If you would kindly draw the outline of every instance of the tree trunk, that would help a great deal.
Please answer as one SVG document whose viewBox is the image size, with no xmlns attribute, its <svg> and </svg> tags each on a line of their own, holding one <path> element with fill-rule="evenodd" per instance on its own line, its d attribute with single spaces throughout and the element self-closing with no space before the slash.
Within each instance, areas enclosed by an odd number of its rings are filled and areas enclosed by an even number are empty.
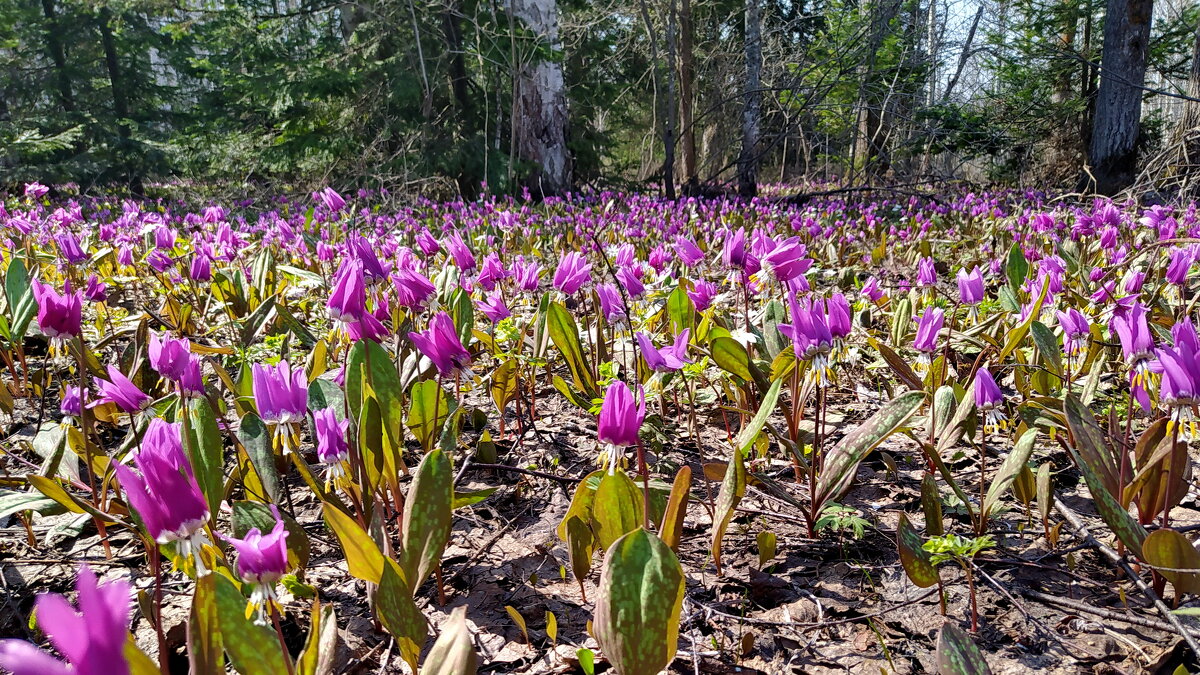
<svg viewBox="0 0 1200 675">
<path fill-rule="evenodd" d="M 1193 130 L 1200 129 L 1200 102 L 1194 99 L 1200 99 L 1200 23 L 1197 27 L 1193 49 L 1192 61 L 1189 73 L 1188 90 L 1188 96 L 1192 99 L 1185 102 L 1183 112 L 1176 127 L 1178 136 Z"/>
<path fill-rule="evenodd" d="M 441 12 L 444 36 L 449 58 L 448 75 L 458 114 L 459 143 L 474 136 L 474 126 L 475 121 L 473 100 L 469 94 L 469 81 L 465 61 L 460 22 L 461 10 L 461 2 L 455 1 L 444 6 Z M 464 198 L 472 200 L 477 196 L 480 189 L 479 176 L 468 170 L 463 163 L 459 163 L 456 180 L 460 193 Z"/>
<path fill-rule="evenodd" d="M 43 13 L 47 23 L 46 39 L 48 52 L 55 67 L 56 81 L 61 105 L 67 112 L 75 111 L 75 104 L 69 75 L 67 68 L 65 49 L 62 38 L 64 34 L 60 28 L 53 0 L 42 0 Z"/>
<path fill-rule="evenodd" d="M 1153 0 L 1108 0 L 1104 28 L 1104 44 L 1100 78 L 1089 156 L 1096 191 L 1105 194 L 1113 194 L 1131 185 L 1135 177 L 1141 108 L 1153 4 Z"/>
<path fill-rule="evenodd" d="M 107 73 L 112 93 L 113 111 L 116 118 L 117 131 L 121 141 L 123 156 L 129 149 L 129 143 L 132 133 L 128 93 L 123 82 L 119 59 L 112 28 L 113 16 L 107 6 L 99 9 L 99 30 L 101 35 Z M 134 194 L 139 196 L 143 193 L 141 177 L 135 167 L 126 166 L 130 169 L 126 177 Z"/>
<path fill-rule="evenodd" d="M 567 142 L 567 105 L 563 70 L 560 61 L 541 60 L 521 67 L 517 74 L 513 107 L 516 159 L 532 164 L 535 168 L 522 182 L 534 194 L 540 196 L 558 195 L 568 190 L 571 184 L 571 170 Z M 553 49 L 560 50 L 556 0 L 512 0 L 512 13 Z"/>
<path fill-rule="evenodd" d="M 738 161 L 738 190 L 741 197 L 750 198 L 757 194 L 757 171 L 758 163 L 757 150 L 761 110 L 761 70 L 762 66 L 760 0 L 745 0 L 745 59 L 746 73 L 744 85 L 744 95 L 742 127 L 742 145 Z"/>
<path fill-rule="evenodd" d="M 696 135 L 693 127 L 694 119 L 693 104 L 694 96 L 693 87 L 695 67 L 694 62 L 694 34 L 691 11 L 691 0 L 681 0 L 679 15 L 680 45 L 680 110 L 683 174 L 685 180 L 692 182 L 697 175 Z"/>
<path fill-rule="evenodd" d="M 676 35 L 676 7 L 675 0 L 668 0 L 669 7 L 667 15 L 667 62 L 665 67 L 667 80 L 667 95 L 665 103 L 666 113 L 664 117 L 664 187 L 665 197 L 670 200 L 676 200 L 675 177 L 676 121 L 677 110 L 676 79 L 677 44 Z"/>
</svg>

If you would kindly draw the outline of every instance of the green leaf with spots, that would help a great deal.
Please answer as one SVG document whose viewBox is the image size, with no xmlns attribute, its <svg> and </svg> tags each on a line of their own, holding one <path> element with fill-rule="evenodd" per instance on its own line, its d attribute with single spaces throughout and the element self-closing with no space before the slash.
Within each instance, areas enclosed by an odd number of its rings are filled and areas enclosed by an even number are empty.
<svg viewBox="0 0 1200 675">
<path fill-rule="evenodd" d="M 217 424 L 215 413 L 206 398 L 196 398 L 188 401 L 186 416 L 184 421 L 185 445 L 198 483 L 206 498 L 210 513 L 216 514 L 222 501 L 224 481 L 223 462 L 223 439 Z"/>
<path fill-rule="evenodd" d="M 452 523 L 453 487 L 453 471 L 450 459 L 441 448 L 436 448 L 424 456 L 414 472 L 414 478 L 406 498 L 402 526 L 402 543 L 401 563 L 405 576 L 414 592 L 423 583 L 438 565 L 449 537 Z"/>
<path fill-rule="evenodd" d="M 731 451 L 731 460 L 727 466 L 717 499 L 710 549 L 719 575 L 721 572 L 721 547 L 723 538 L 737 506 L 746 492 L 747 476 L 743 454 L 737 447 Z"/>
<path fill-rule="evenodd" d="M 216 609 L 223 647 L 236 671 L 244 675 L 288 675 L 287 655 L 282 652 L 276 634 L 265 626 L 258 625 L 247 618 L 247 600 L 231 580 L 221 574 L 212 574 L 211 578 L 215 580 Z"/>
<path fill-rule="evenodd" d="M 938 674 L 943 675 L 990 675 L 991 671 L 981 652 L 968 635 L 954 624 L 946 622 L 939 632 L 936 647 Z"/>
<path fill-rule="evenodd" d="M 604 475 L 596 491 L 592 507 L 592 525 L 602 550 L 607 550 L 619 538 L 643 525 L 644 517 L 644 497 L 640 489 L 623 470 L 618 469 L 612 474 Z"/>
<path fill-rule="evenodd" d="M 396 641 L 402 657 L 412 670 L 416 673 L 420 651 L 426 639 L 428 630 L 426 618 L 417 606 L 412 597 L 412 590 L 405 580 L 404 573 L 394 561 L 387 560 L 376 592 L 374 605 L 380 622 Z"/>
<path fill-rule="evenodd" d="M 923 548 L 923 542 L 920 536 L 910 523 L 906 515 L 902 513 L 897 529 L 897 545 L 900 558 L 905 571 L 910 580 L 918 587 L 927 588 L 937 584 L 939 580 L 938 573 L 932 562 L 930 553 Z"/>
<path fill-rule="evenodd" d="M 679 623 L 685 587 L 683 571 L 673 551 L 656 536 L 639 527 L 616 541 L 606 556 L 599 585 L 599 593 L 593 626 L 594 635 L 604 654 L 620 675 L 655 675 L 667 667 L 674 658 L 678 645 Z"/>
</svg>

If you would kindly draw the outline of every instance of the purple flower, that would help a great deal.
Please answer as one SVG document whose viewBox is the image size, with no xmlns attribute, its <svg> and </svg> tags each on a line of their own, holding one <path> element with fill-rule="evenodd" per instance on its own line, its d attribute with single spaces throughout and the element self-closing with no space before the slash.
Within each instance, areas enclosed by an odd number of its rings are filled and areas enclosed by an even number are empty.
<svg viewBox="0 0 1200 675">
<path fill-rule="evenodd" d="M 177 382 L 181 380 L 190 358 L 190 342 L 185 338 L 172 338 L 165 334 L 151 331 L 148 352 L 150 362 L 152 367 L 162 376 Z"/>
<path fill-rule="evenodd" d="M 1176 247 L 1171 249 L 1169 256 L 1169 262 L 1165 276 L 1167 281 L 1171 284 L 1177 286 L 1181 286 L 1186 282 L 1191 266 L 1195 259 L 1193 250 L 1189 247 Z"/>
<path fill-rule="evenodd" d="M 336 213 L 342 209 L 346 203 L 343 197 L 331 187 L 326 187 L 321 190 L 312 193 L 313 200 L 325 207 L 328 211 Z"/>
<path fill-rule="evenodd" d="M 35 199 L 39 199 L 44 196 L 49 192 L 50 188 L 36 181 L 24 185 L 24 195 Z"/>
<path fill-rule="evenodd" d="M 187 361 L 179 381 L 180 389 L 185 396 L 193 396 L 202 397 L 204 394 L 204 389 L 202 365 L 202 360 L 200 356 L 196 354 L 189 354 Z"/>
<path fill-rule="evenodd" d="M 1004 396 L 989 370 L 985 367 L 981 367 L 976 374 L 974 395 L 976 407 L 985 412 L 985 431 L 990 430 L 1003 429 L 1006 423 L 1006 418 L 1002 408 Z"/>
<path fill-rule="evenodd" d="M 673 344 L 660 350 L 655 348 L 650 337 L 642 332 L 638 332 L 636 336 L 643 358 L 650 369 L 657 372 L 668 372 L 678 370 L 691 361 L 686 356 L 690 329 L 684 329 L 676 338 Z"/>
<path fill-rule="evenodd" d="M 468 274 L 476 268 L 477 264 L 475 257 L 469 247 L 458 232 L 452 232 L 447 238 L 445 242 L 445 246 L 450 255 L 461 272 Z"/>
<path fill-rule="evenodd" d="M 718 294 L 718 288 L 714 283 L 701 279 L 695 283 L 692 290 L 687 291 L 687 295 L 692 301 L 697 311 L 702 312 L 710 307 L 713 299 Z"/>
<path fill-rule="evenodd" d="M 799 237 L 793 237 L 775 246 L 769 253 L 762 257 L 762 266 L 769 276 L 781 282 L 787 282 L 804 274 L 813 265 L 813 260 L 806 257 L 806 246 L 800 242 Z"/>
<path fill-rule="evenodd" d="M 1090 334 L 1090 325 L 1087 318 L 1075 308 L 1070 308 L 1064 312 L 1060 310 L 1057 314 L 1058 321 L 1063 330 L 1064 336 L 1064 353 L 1070 358 L 1080 357 L 1087 346 L 1087 338 Z"/>
<path fill-rule="evenodd" d="M 626 319 L 624 309 L 623 300 L 618 289 L 613 284 L 602 283 L 597 285 L 595 290 L 601 306 L 601 310 L 606 320 L 610 323 L 618 323 Z"/>
<path fill-rule="evenodd" d="M 494 323 L 498 323 L 511 316 L 511 312 L 504 302 L 503 298 L 500 293 L 493 293 L 484 300 L 478 302 L 479 309 Z"/>
<path fill-rule="evenodd" d="M 833 336 L 828 324 L 828 318 L 823 309 L 823 305 L 807 300 L 803 303 L 798 302 L 794 294 L 788 298 L 792 320 L 791 324 L 778 324 L 778 331 L 793 341 L 793 350 L 798 360 L 812 361 L 808 376 L 822 388 L 832 380 L 832 370 L 829 355 L 833 345 Z"/>
<path fill-rule="evenodd" d="M 397 293 L 397 305 L 411 310 L 423 308 L 433 297 L 437 289 L 432 282 L 420 273 L 410 269 L 401 268 L 391 277 Z"/>
<path fill-rule="evenodd" d="M 570 251 L 563 256 L 554 274 L 553 284 L 556 289 L 568 296 L 572 295 L 576 292 L 585 284 L 591 281 L 591 266 L 580 252 Z"/>
<path fill-rule="evenodd" d="M 330 477 L 335 478 L 343 473 L 339 464 L 349 456 L 349 450 L 346 434 L 350 423 L 348 419 L 339 421 L 335 409 L 331 407 L 318 410 L 313 413 L 318 457 L 322 463 L 330 466 L 332 472 L 337 474 Z"/>
<path fill-rule="evenodd" d="M 211 281 L 212 277 L 212 273 L 211 260 L 208 255 L 202 254 L 195 254 L 189 267 L 189 275 L 193 281 L 206 282 Z"/>
<path fill-rule="evenodd" d="M 260 364 L 252 365 L 252 388 L 259 414 L 263 421 L 269 424 L 284 425 L 302 422 L 307 412 L 308 390 L 307 377 L 302 367 L 292 368 L 287 361 L 281 361 L 275 366 Z"/>
<path fill-rule="evenodd" d="M 535 262 L 526 262 L 523 257 L 518 257 L 517 261 L 513 264 L 512 269 L 515 284 L 521 291 L 536 291 L 539 284 L 539 280 L 540 266 Z"/>
<path fill-rule="evenodd" d="M 364 277 L 367 282 L 374 283 L 387 279 L 391 269 L 391 265 L 382 263 L 376 254 L 370 242 L 364 237 L 360 235 L 349 240 L 349 253 L 361 263 Z"/>
<path fill-rule="evenodd" d="M 740 228 L 735 232 L 730 233 L 726 238 L 723 244 L 722 253 L 722 261 L 727 268 L 734 269 L 744 269 L 746 259 L 745 236 L 745 232 L 744 228 Z"/>
<path fill-rule="evenodd" d="M 616 272 L 616 278 L 625 290 L 630 299 L 635 299 L 641 296 L 645 292 L 645 287 L 638 274 L 635 267 L 624 267 Z"/>
<path fill-rule="evenodd" d="M 131 415 L 143 411 L 151 402 L 151 397 L 143 392 L 137 387 L 114 366 L 108 364 L 107 371 L 110 380 L 97 379 L 96 383 L 100 391 L 100 396 L 92 406 L 110 402 L 115 404 L 124 411 Z"/>
<path fill-rule="evenodd" d="M 114 470 L 130 505 L 138 514 L 150 537 L 161 544 L 175 542 L 180 556 L 186 557 L 195 554 L 198 574 L 207 574 L 200 555 L 201 547 L 208 541 L 203 529 L 209 518 L 208 504 L 194 476 L 193 469 L 182 447 L 179 423 L 167 423 L 158 417 L 150 421 L 134 461 L 138 471 L 117 463 Z"/>
<path fill-rule="evenodd" d="M 430 318 L 427 330 L 423 332 L 409 332 L 408 336 L 416 348 L 433 363 L 442 377 L 450 376 L 471 364 L 470 354 L 463 346 L 457 334 L 451 317 L 444 310 Z"/>
<path fill-rule="evenodd" d="M 68 385 L 64 387 L 60 410 L 64 415 L 77 417 L 82 414 L 82 407 L 87 402 L 83 400 L 87 396 L 81 396 L 81 389 L 77 386 Z"/>
<path fill-rule="evenodd" d="M 146 256 L 145 260 L 154 270 L 160 274 L 171 268 L 175 264 L 173 259 L 161 250 L 155 249 Z"/>
<path fill-rule="evenodd" d="M 944 313 L 940 308 L 927 307 L 919 318 L 917 330 L 913 345 L 920 354 L 918 358 L 918 363 L 927 367 L 931 362 L 931 355 L 937 348 L 937 337 L 944 323 Z"/>
<path fill-rule="evenodd" d="M 960 296 L 960 300 L 963 304 L 970 305 L 975 305 L 982 301 L 984 297 L 984 284 L 982 275 L 977 265 L 971 272 L 967 272 L 965 268 L 959 270 L 957 274 L 957 280 Z"/>
<path fill-rule="evenodd" d="M 1129 362 L 1134 379 L 1138 381 L 1145 377 L 1148 361 L 1153 357 L 1154 341 L 1147 322 L 1145 307 L 1139 302 L 1135 302 L 1128 310 L 1115 314 L 1112 320 L 1112 329 L 1119 338 L 1125 358 Z"/>
<path fill-rule="evenodd" d="M 826 300 L 825 305 L 830 331 L 835 341 L 849 336 L 852 330 L 851 310 L 848 301 L 842 293 L 835 292 Z"/>
<path fill-rule="evenodd" d="M 126 580 L 119 580 L 100 585 L 94 573 L 85 565 L 79 571 L 76 583 L 78 612 L 62 594 L 41 594 L 35 602 L 35 613 L 39 627 L 67 662 L 60 661 L 31 643 L 15 639 L 0 640 L 0 669 L 19 675 L 128 675 L 130 669 L 124 654 L 131 608 L 131 586 Z"/>
<path fill-rule="evenodd" d="M 246 582 L 264 585 L 272 585 L 289 570 L 286 538 L 287 530 L 276 505 L 271 504 L 270 508 L 275 519 L 275 523 L 270 533 L 264 534 L 256 527 L 249 529 L 243 539 L 221 535 L 222 539 L 234 547 L 238 554 L 236 568 L 239 575 Z"/>
<path fill-rule="evenodd" d="M 329 315 L 333 320 L 345 323 L 358 322 L 366 313 L 366 287 L 362 263 L 357 259 L 350 258 L 344 260 L 335 276 L 333 287 L 327 303 Z"/>
<path fill-rule="evenodd" d="M 176 230 L 166 227 L 160 227 L 155 230 L 155 247 L 162 250 L 167 251 L 171 250 L 175 247 L 177 236 Z"/>
<path fill-rule="evenodd" d="M 66 232 L 54 237 L 61 256 L 68 264 L 74 265 L 78 265 L 86 261 L 88 257 L 72 233 Z"/>
<path fill-rule="evenodd" d="M 423 228 L 415 237 L 417 245 L 426 256 L 432 256 L 441 251 L 441 246 L 437 240 L 427 228 Z"/>
<path fill-rule="evenodd" d="M 932 258 L 926 257 L 920 259 L 918 266 L 917 282 L 919 287 L 932 288 L 936 285 L 937 278 L 935 264 Z"/>
<path fill-rule="evenodd" d="M 704 259 L 704 254 L 694 242 L 686 236 L 680 235 L 675 242 L 677 256 L 684 266 L 690 268 L 695 266 Z"/>
<path fill-rule="evenodd" d="M 645 393 L 639 385 L 639 401 L 635 401 L 634 396 L 629 387 L 622 381 L 617 380 L 608 386 L 601 409 L 598 422 L 598 437 L 600 441 L 618 448 L 637 445 L 639 441 L 639 432 L 645 416 Z M 613 468 L 616 464 L 616 454 L 614 450 Z"/>
<path fill-rule="evenodd" d="M 497 253 L 493 252 L 486 256 L 480 269 L 477 279 L 481 286 L 489 292 L 495 289 L 496 284 L 509 276 L 509 272 L 505 269 Z"/>
<path fill-rule="evenodd" d="M 95 273 L 89 276 L 83 295 L 90 301 L 100 303 L 105 302 L 107 298 L 107 285 L 99 280 Z"/>
<path fill-rule="evenodd" d="M 877 304 L 885 295 L 881 288 L 877 278 L 873 276 L 868 278 L 861 288 L 862 295 L 872 302 Z"/>
<path fill-rule="evenodd" d="M 32 284 L 33 295 L 38 305 L 37 320 L 39 328 L 45 335 L 58 342 L 62 342 L 81 333 L 82 310 L 82 296 L 79 292 L 71 293 L 69 280 L 65 285 L 63 294 L 59 294 L 50 286 L 35 279 Z"/>
</svg>

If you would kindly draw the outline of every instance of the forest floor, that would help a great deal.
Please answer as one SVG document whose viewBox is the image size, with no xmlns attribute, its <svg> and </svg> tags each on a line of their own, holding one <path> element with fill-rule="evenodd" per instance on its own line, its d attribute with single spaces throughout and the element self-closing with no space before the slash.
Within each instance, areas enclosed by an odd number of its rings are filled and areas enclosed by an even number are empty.
<svg viewBox="0 0 1200 675">
<path fill-rule="evenodd" d="M 725 539 L 722 573 L 718 574 L 710 555 L 711 505 L 720 483 L 706 480 L 703 465 L 728 452 L 722 411 L 714 409 L 700 421 L 699 446 L 686 432 L 686 420 L 667 420 L 668 442 L 648 458 L 654 478 L 670 481 L 680 466 L 690 466 L 694 479 L 679 553 L 688 577 L 679 648 L 670 673 L 936 673 L 935 637 L 945 620 L 936 587 L 922 590 L 907 580 L 896 551 L 895 530 L 900 512 L 920 513 L 920 485 L 924 470 L 916 446 L 902 435 L 893 436 L 863 463 L 846 503 L 858 506 L 864 532 L 857 538 L 852 528 L 811 539 L 796 508 L 752 482 Z M 513 433 L 497 442 L 498 463 L 554 474 L 557 480 L 511 471 L 466 467 L 458 490 L 498 489 L 481 503 L 456 510 L 454 533 L 442 559 L 445 604 L 439 604 L 436 582 L 428 582 L 416 595 L 432 626 L 440 625 L 452 609 L 465 603 L 481 657 L 481 673 L 580 673 L 577 648 L 598 649 L 587 628 L 596 587 L 598 564 L 582 587 L 571 577 L 567 550 L 555 534 L 579 478 L 595 469 L 595 420 L 546 389 L 539 392 L 539 420 L 517 444 Z M 991 521 L 996 545 L 975 560 L 979 630 L 976 639 L 994 673 L 1173 673 L 1181 662 L 1182 641 L 1129 582 L 1055 512 L 1050 515 L 1052 546 L 1035 508 L 1018 505 Z M 133 627 L 140 646 L 151 656 L 157 652 L 155 633 L 147 618 L 151 586 L 140 542 L 124 532 L 111 535 L 112 560 L 104 558 L 98 536 L 89 524 L 77 537 L 62 531 L 73 515 L 36 517 L 30 533 L 16 518 L 0 524 L 0 636 L 30 636 L 24 622 L 37 592 L 70 590 L 78 564 L 85 561 L 103 574 L 131 575 L 142 599 Z M 293 472 L 291 511 L 308 533 L 313 547 L 304 581 L 317 589 L 321 602 L 335 605 L 341 645 L 330 673 L 406 672 L 395 645 L 373 620 L 364 583 L 349 576 L 335 537 L 325 527 L 318 502 Z M 183 650 L 191 582 L 179 573 L 169 575 L 163 608 L 174 672 L 187 672 Z M 1097 532 L 1105 531 L 1066 453 L 1056 445 L 1038 450 L 1054 464 L 1060 501 Z M 962 569 L 950 562 L 941 567 L 946 615 L 967 628 L 970 612 L 968 585 Z M 842 391 L 830 419 L 833 437 L 869 415 L 878 404 Z M 306 605 L 285 593 L 285 634 L 298 652 L 309 622 Z M 36 409 L 23 405 L 7 423 L 8 443 L 33 437 Z M 800 494 L 789 465 L 758 463 L 750 471 L 775 477 L 784 488 Z M 1200 506 L 1193 492 L 1173 513 L 1176 527 L 1200 526 Z M 764 529 L 777 535 L 777 551 L 769 560 L 761 561 L 755 535 Z M 950 463 L 961 476 L 971 476 L 974 454 Z M 517 611 L 526 623 L 526 637 L 507 608 Z M 548 611 L 554 613 L 556 636 L 547 635 Z M 23 469 L 10 462 L 5 471 L 13 475 Z M 595 672 L 609 669 L 601 659 Z"/>
</svg>

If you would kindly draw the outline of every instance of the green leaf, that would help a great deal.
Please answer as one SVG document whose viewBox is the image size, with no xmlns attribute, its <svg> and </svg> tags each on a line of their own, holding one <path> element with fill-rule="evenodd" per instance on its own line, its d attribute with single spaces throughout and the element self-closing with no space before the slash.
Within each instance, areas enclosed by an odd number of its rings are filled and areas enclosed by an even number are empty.
<svg viewBox="0 0 1200 675">
<path fill-rule="evenodd" d="M 827 502 L 836 499 L 848 489 L 855 475 L 856 469 L 869 452 L 899 428 L 918 410 L 926 399 L 923 391 L 907 391 L 888 402 L 868 420 L 847 434 L 832 448 L 826 452 L 824 466 L 817 480 L 817 486 L 812 498 L 812 514 L 820 513 Z"/>
<path fill-rule="evenodd" d="M 1097 423 L 1090 410 L 1072 393 L 1065 398 L 1064 409 L 1067 424 L 1075 443 L 1075 450 L 1078 456 L 1090 469 L 1104 487 L 1107 492 L 1114 496 L 1119 495 L 1121 490 L 1119 472 L 1114 454 L 1106 442 L 1104 432 Z"/>
<path fill-rule="evenodd" d="M 599 593 L 593 626 L 594 635 L 605 655 L 621 675 L 655 675 L 668 666 L 674 657 L 678 646 L 679 622 L 685 588 L 683 571 L 673 551 L 657 537 L 639 528 L 617 540 L 606 555 L 599 585 Z"/>
<path fill-rule="evenodd" d="M 693 302 L 682 285 L 676 287 L 668 297 L 667 302 L 667 314 L 671 333 L 677 335 L 685 329 L 689 329 L 693 327 L 695 312 L 695 307 Z"/>
<path fill-rule="evenodd" d="M 1178 572 L 1160 568 L 1166 568 L 1200 570 L 1200 553 L 1188 539 L 1178 532 L 1170 529 L 1160 529 L 1148 534 L 1142 545 L 1142 556 L 1146 563 L 1153 567 L 1174 586 L 1177 594 L 1193 594 L 1200 593 L 1200 572 Z"/>
<path fill-rule="evenodd" d="M 782 388 L 782 380 L 775 380 L 763 399 L 757 412 L 750 422 L 738 435 L 735 444 L 741 451 L 743 455 L 747 456 L 776 406 Z"/>
<path fill-rule="evenodd" d="M 548 305 L 547 311 L 546 328 L 554 344 L 563 355 L 572 374 L 575 386 L 590 399 L 596 395 L 595 383 L 584 355 L 579 336 L 580 332 L 574 319 L 566 308 L 556 301 Z"/>
<path fill-rule="evenodd" d="M 234 501 L 232 505 L 232 514 L 231 523 L 234 536 L 242 539 L 251 528 L 258 528 L 261 534 L 269 533 L 276 525 L 275 517 L 267 504 L 253 501 Z M 287 532 L 286 541 L 290 569 L 303 569 L 307 566 L 310 554 L 310 544 L 308 536 L 303 527 L 282 510 L 280 516 Z"/>
<path fill-rule="evenodd" d="M 923 542 L 920 536 L 910 523 L 906 515 L 901 513 L 897 531 L 897 545 L 900 558 L 905 571 L 910 580 L 918 587 L 927 588 L 936 585 L 939 580 L 938 573 L 932 562 L 930 553 L 923 548 Z"/>
<path fill-rule="evenodd" d="M 764 530 L 757 533 L 756 538 L 756 546 L 758 553 L 758 559 L 759 567 L 764 568 L 775 557 L 777 548 L 777 536 L 772 532 Z"/>
<path fill-rule="evenodd" d="M 764 340 L 763 345 L 767 355 L 771 359 L 775 359 L 787 346 L 787 341 L 778 329 L 778 325 L 787 322 L 786 313 L 783 303 L 778 300 L 771 299 L 764 308 L 762 332 Z"/>
<path fill-rule="evenodd" d="M 259 305 L 244 322 L 241 335 L 241 347 L 250 348 L 256 340 L 260 332 L 268 321 L 276 305 L 277 299 L 273 294 Z"/>
<path fill-rule="evenodd" d="M 531 643 L 526 622 L 524 618 L 517 609 L 510 605 L 506 605 L 505 608 L 506 612 L 520 630 L 526 644 L 531 644 Z"/>
<path fill-rule="evenodd" d="M 939 631 L 936 648 L 938 669 L 939 675 L 990 675 L 991 672 L 983 655 L 968 635 L 954 624 L 947 621 Z"/>
<path fill-rule="evenodd" d="M 1013 482 L 1029 460 L 1033 450 L 1034 443 L 1038 432 L 1036 428 L 1030 428 L 1019 438 L 995 475 L 986 495 L 980 512 L 985 519 L 995 511 L 1003 494 Z"/>
<path fill-rule="evenodd" d="M 329 379 L 317 378 L 310 383 L 308 396 L 309 408 L 314 411 L 330 408 L 334 410 L 338 420 L 342 421 L 346 418 L 345 405 L 346 394 L 336 383 Z"/>
<path fill-rule="evenodd" d="M 996 361 L 1002 362 L 1022 343 L 1032 324 L 1040 315 L 1042 306 L 1047 296 L 1050 281 L 1050 277 L 1046 276 L 1040 293 L 1037 299 L 1025 320 L 1009 332 L 1003 348 Z"/>
<path fill-rule="evenodd" d="M 711 350 L 713 359 L 719 367 L 747 382 L 754 381 L 749 366 L 749 356 L 745 348 L 738 342 L 731 337 L 718 337 L 711 343 Z"/>
<path fill-rule="evenodd" d="M 595 494 L 591 509 L 594 530 L 602 550 L 607 551 L 617 539 L 642 526 L 644 518 L 644 496 L 632 479 L 622 469 L 618 469 L 612 474 L 605 474 L 601 480 Z"/>
<path fill-rule="evenodd" d="M 426 639 L 428 628 L 426 618 L 414 602 L 411 588 L 405 580 L 404 573 L 394 561 L 386 560 L 375 596 L 375 606 L 380 622 L 396 641 L 402 657 L 414 672 L 416 673 L 420 651 Z"/>
<path fill-rule="evenodd" d="M 934 537 L 943 535 L 943 515 L 941 497 L 936 481 L 932 473 L 926 472 L 923 478 L 921 486 L 921 504 L 925 519 L 925 530 L 928 535 Z"/>
<path fill-rule="evenodd" d="M 215 573 L 197 578 L 187 629 L 187 649 L 191 673 L 197 675 L 224 675 L 225 671 L 222 644 L 217 611 Z"/>
<path fill-rule="evenodd" d="M 659 531 L 661 532 L 663 540 L 673 550 L 677 550 L 682 537 L 682 529 L 688 501 L 692 475 L 691 468 L 684 464 L 677 472 Z"/>
<path fill-rule="evenodd" d="M 710 550 L 719 575 L 721 571 L 721 548 L 723 537 L 734 514 L 735 508 L 745 494 L 747 482 L 747 476 L 742 452 L 736 448 L 731 451 L 731 459 L 726 469 L 716 502 L 715 518 L 710 545 Z"/>
<path fill-rule="evenodd" d="M 452 505 L 452 509 L 458 509 L 462 507 L 473 505 L 481 502 L 492 494 L 496 492 L 498 488 L 494 487 L 480 490 L 461 492 L 455 490 Z"/>
<path fill-rule="evenodd" d="M 195 398 L 188 401 L 186 411 L 187 417 L 184 421 L 186 448 L 198 483 L 205 496 L 211 514 L 218 513 L 223 494 L 224 479 L 223 464 L 223 439 L 217 424 L 215 413 L 206 398 Z"/>
<path fill-rule="evenodd" d="M 1007 258 L 1005 270 L 1006 276 L 1009 286 L 1014 293 L 1018 292 L 1023 284 L 1029 273 L 1029 265 L 1019 242 L 1014 242 L 1010 249 Z"/>
<path fill-rule="evenodd" d="M 15 513 L 26 511 L 32 511 L 44 515 L 54 515 L 63 513 L 66 509 L 63 505 L 51 498 L 36 492 L 19 492 L 7 490 L 0 490 L 0 521 Z"/>
<path fill-rule="evenodd" d="M 247 620 L 247 600 L 230 579 L 221 574 L 211 574 L 215 583 L 217 616 L 220 627 L 222 644 L 235 670 L 243 675 L 285 675 L 289 672 L 286 660 L 274 631 Z"/>
<path fill-rule="evenodd" d="M 450 459 L 439 447 L 425 455 L 415 470 L 413 481 L 406 497 L 402 526 L 402 546 L 401 565 L 413 591 L 417 590 L 438 565 L 444 548 L 449 538 L 452 523 L 453 481 L 454 477 Z"/>
<path fill-rule="evenodd" d="M 565 526 L 569 557 L 573 575 L 581 584 L 591 571 L 591 563 L 595 548 L 595 537 L 587 523 L 578 516 L 572 515 L 562 524 Z"/>
<path fill-rule="evenodd" d="M 913 315 L 912 301 L 905 297 L 892 299 L 894 306 L 889 336 L 893 347 L 900 348 L 904 343 L 910 329 Z"/>
<path fill-rule="evenodd" d="M 5 291 L 11 316 L 10 331 L 11 341 L 15 344 L 22 342 L 26 334 L 29 325 L 39 308 L 34 295 L 24 260 L 20 257 L 14 257 L 8 267 L 5 279 Z"/>
<path fill-rule="evenodd" d="M 496 406 L 501 415 L 508 403 L 516 396 L 519 380 L 518 362 L 514 358 L 505 361 L 492 371 L 490 390 L 491 397 Z"/>
<path fill-rule="evenodd" d="M 585 523 L 593 522 L 592 511 L 596 490 L 606 472 L 598 470 L 589 474 L 579 483 L 573 496 L 567 512 L 564 516 L 556 530 L 557 534 L 562 541 L 568 541 L 567 523 L 572 516 L 577 516 Z"/>
<path fill-rule="evenodd" d="M 280 480 L 276 465 L 270 432 L 257 414 L 251 412 L 244 415 L 241 419 L 237 435 L 262 485 L 267 497 L 273 502 L 278 502 L 280 495 Z"/>
<path fill-rule="evenodd" d="M 450 404 L 447 396 L 436 380 L 426 380 L 413 385 L 410 397 L 410 406 L 406 422 L 407 426 L 426 451 L 432 448 L 450 412 Z"/>
<path fill-rule="evenodd" d="M 1055 375 L 1062 375 L 1062 353 L 1058 339 L 1049 328 L 1039 321 L 1033 321 L 1030 326 L 1031 333 L 1035 344 L 1043 360 Z"/>
<path fill-rule="evenodd" d="M 356 578 L 378 584 L 383 574 L 385 559 L 377 544 L 353 518 L 327 502 L 323 507 L 323 514 L 326 522 L 338 537 L 346 559 L 349 573 Z"/>
<path fill-rule="evenodd" d="M 335 609 L 333 605 L 321 605 L 319 601 L 313 604 L 309 633 L 304 647 L 296 663 L 296 675 L 315 675 L 332 672 L 333 660 L 336 654 L 338 638 Z"/>
<path fill-rule="evenodd" d="M 453 610 L 450 616 L 441 627 L 441 633 L 428 653 L 420 675 L 474 675 L 478 668 L 478 656 L 475 650 L 471 635 L 466 623 L 466 606 L 459 606 Z"/>
<path fill-rule="evenodd" d="M 1147 532 L 1114 497 L 1095 470 L 1076 450 L 1071 450 L 1084 477 L 1098 513 L 1123 544 L 1138 558 L 1142 558 L 1142 543 L 1147 536 Z"/>
</svg>

